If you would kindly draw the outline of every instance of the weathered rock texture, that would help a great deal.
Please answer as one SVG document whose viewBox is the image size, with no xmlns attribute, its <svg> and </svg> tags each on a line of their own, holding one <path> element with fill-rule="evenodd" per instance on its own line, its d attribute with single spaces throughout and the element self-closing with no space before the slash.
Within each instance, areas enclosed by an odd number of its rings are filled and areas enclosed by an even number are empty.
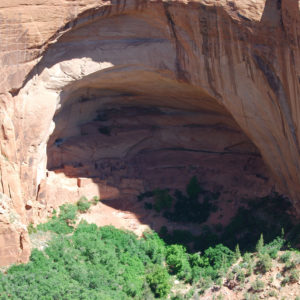
<svg viewBox="0 0 300 300">
<path fill-rule="evenodd" d="M 295 0 L 232 0 L 160 1 L 36 0 L 2 0 L 0 4 L 0 123 L 0 191 L 12 200 L 11 210 L 16 212 L 23 224 L 45 217 L 50 210 L 60 204 L 59 193 L 79 196 L 92 188 L 92 180 L 104 198 L 116 197 L 120 191 L 106 184 L 118 185 L 125 181 L 124 189 L 130 190 L 125 179 L 136 180 L 139 176 L 152 186 L 156 184 L 154 177 L 159 172 L 158 183 L 164 178 L 170 184 L 170 171 L 163 174 L 161 164 L 172 167 L 182 160 L 183 168 L 196 164 L 198 174 L 211 177 L 216 187 L 222 184 L 232 187 L 235 180 L 218 179 L 216 174 L 227 168 L 238 167 L 229 174 L 231 178 L 246 170 L 247 161 L 257 159 L 251 172 L 245 177 L 261 173 L 266 174 L 258 153 L 271 171 L 280 189 L 291 197 L 296 211 L 300 214 L 299 130 L 300 62 L 300 2 Z M 0 265 L 28 258 L 26 243 L 18 243 L 16 236 L 26 240 L 26 233 L 4 221 L 0 237 L 1 247 L 10 246 L 11 251 L 1 252 Z M 134 192 L 145 189 L 144 183 L 134 183 Z M 151 174 L 143 171 L 156 163 L 159 167 Z M 263 188 L 263 183 L 254 182 L 247 189 Z M 110 112 L 115 110 L 120 114 L 115 117 Z M 218 158 L 207 158 L 214 153 Z M 123 174 L 121 163 L 126 165 Z M 183 172 L 185 177 L 193 172 Z M 158 109 L 151 115 L 152 108 Z M 115 177 L 114 168 L 119 172 Z"/>
</svg>

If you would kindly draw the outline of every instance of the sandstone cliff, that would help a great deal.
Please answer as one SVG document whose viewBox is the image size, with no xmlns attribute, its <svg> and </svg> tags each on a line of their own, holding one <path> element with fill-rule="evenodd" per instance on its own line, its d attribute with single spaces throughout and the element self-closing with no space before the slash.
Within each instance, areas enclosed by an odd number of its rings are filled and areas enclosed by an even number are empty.
<svg viewBox="0 0 300 300">
<path fill-rule="evenodd" d="M 52 178 L 47 169 L 56 169 L 82 161 L 84 156 L 93 154 L 76 143 L 93 128 L 84 129 L 89 120 L 105 121 L 98 111 L 113 109 L 106 103 L 124 104 L 140 108 L 142 104 L 151 107 L 165 107 L 199 113 L 192 125 L 200 128 L 213 124 L 215 137 L 206 142 L 211 133 L 202 132 L 201 146 L 195 144 L 196 149 L 206 146 L 205 151 L 224 152 L 231 145 L 246 145 L 235 152 L 260 153 L 281 190 L 289 195 L 299 216 L 300 212 L 299 142 L 300 52 L 300 0 L 209 0 L 187 1 L 113 1 L 79 0 L 70 1 L 16 0 L 2 0 L 0 4 L 0 68 L 1 72 L 0 97 L 0 191 L 12 200 L 10 210 L 15 212 L 22 223 L 27 224 L 35 218 L 46 216 L 54 205 L 48 203 L 51 195 L 57 195 L 59 191 L 51 192 L 47 178 Z M 168 129 L 174 122 L 173 118 L 155 123 L 153 117 L 144 127 L 145 132 L 133 133 L 132 141 L 150 141 L 143 149 L 158 149 L 167 144 L 169 149 L 179 148 L 191 143 L 172 136 Z M 4 265 L 28 258 L 28 246 L 19 241 L 27 239 L 25 230 L 20 230 L 1 219 L 0 225 L 2 245 L 8 243 L 8 236 L 13 236 L 9 243 L 12 250 L 0 255 L 0 264 Z M 132 159 L 140 147 L 124 138 L 124 145 L 115 149 L 115 157 Z M 56 150 L 65 139 L 69 141 L 63 151 L 70 149 L 78 156 L 70 160 L 70 155 L 60 157 Z M 114 141 L 107 144 L 104 136 L 99 144 L 93 144 L 94 149 L 101 147 L 113 150 Z M 149 139 L 149 131 L 154 125 L 164 129 Z M 80 193 L 80 185 L 77 181 L 70 189 L 77 197 Z M 72 177 L 91 177 L 82 175 L 72 171 Z M 93 162 L 110 156 L 100 154 Z M 214 125 L 222 123 L 221 130 Z M 119 192 L 112 189 L 111 194 Z"/>
</svg>

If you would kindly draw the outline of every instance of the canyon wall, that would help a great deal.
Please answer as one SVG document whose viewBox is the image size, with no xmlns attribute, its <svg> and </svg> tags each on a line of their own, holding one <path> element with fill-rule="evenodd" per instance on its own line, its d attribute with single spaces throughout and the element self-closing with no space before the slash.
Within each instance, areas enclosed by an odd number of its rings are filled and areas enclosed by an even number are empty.
<svg viewBox="0 0 300 300">
<path fill-rule="evenodd" d="M 300 215 L 299 131 L 300 63 L 300 0 L 230 0 L 166 1 L 113 1 L 79 0 L 70 1 L 48 0 L 2 0 L 0 4 L 0 117 L 0 191 L 8 204 L 0 213 L 0 243 L 9 250 L 0 253 L 0 264 L 5 265 L 19 261 L 26 261 L 29 253 L 28 237 L 24 226 L 47 215 L 55 205 L 49 205 L 50 197 L 40 197 L 44 192 L 54 196 L 59 192 L 50 193 L 47 187 L 48 168 L 59 168 L 62 164 L 49 145 L 60 143 L 62 134 L 67 138 L 78 135 L 78 125 L 88 121 L 83 118 L 102 108 L 97 101 L 81 115 L 72 109 L 92 98 L 101 99 L 101 105 L 113 99 L 139 107 L 142 103 L 151 107 L 168 107 L 173 109 L 202 112 L 200 127 L 210 123 L 227 125 L 231 131 L 242 132 L 239 136 L 231 140 L 234 145 L 246 140 L 249 148 L 260 154 L 281 191 L 289 195 L 293 203 L 296 214 Z M 216 152 L 229 147 L 211 141 Z M 18 225 L 8 220 L 11 212 L 17 217 Z M 66 125 L 66 119 L 77 119 L 76 125 Z M 218 139 L 228 135 L 220 132 Z M 117 193 L 113 188 L 108 194 Z M 79 195 L 76 189 L 72 195 Z"/>
</svg>

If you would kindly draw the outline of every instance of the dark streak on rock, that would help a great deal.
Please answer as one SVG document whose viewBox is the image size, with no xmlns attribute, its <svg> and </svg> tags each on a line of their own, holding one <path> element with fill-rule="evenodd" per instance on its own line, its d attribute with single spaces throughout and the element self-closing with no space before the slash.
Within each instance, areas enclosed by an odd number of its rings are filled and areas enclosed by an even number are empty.
<svg viewBox="0 0 300 300">
<path fill-rule="evenodd" d="M 21 233 L 19 237 L 20 249 L 23 250 L 23 236 Z"/>
<path fill-rule="evenodd" d="M 199 21 L 201 28 L 200 28 L 202 36 L 203 41 L 202 46 L 202 50 L 204 57 L 205 70 L 207 73 L 208 81 L 209 85 L 215 96 L 220 96 L 216 90 L 213 84 L 214 78 L 213 80 L 213 75 L 212 75 L 209 63 L 209 59 L 210 53 L 209 54 L 209 49 L 208 26 L 208 21 L 206 17 L 202 17 L 204 18 L 199 18 Z M 205 10 L 205 7 L 203 7 L 203 10 Z"/>
<path fill-rule="evenodd" d="M 291 136 L 297 149 L 298 153 L 300 153 L 300 147 L 299 142 L 296 135 L 296 130 L 292 120 L 292 116 L 289 105 L 289 102 L 281 82 L 279 78 L 271 68 L 271 64 L 267 61 L 266 61 L 257 54 L 253 54 L 254 62 L 255 60 L 257 67 L 261 70 L 265 77 L 269 85 L 273 91 L 276 95 L 278 100 L 279 110 L 281 115 L 281 119 L 286 121 L 287 126 L 288 125 Z M 284 129 L 284 122 L 283 127 Z"/>
<path fill-rule="evenodd" d="M 282 5 L 282 1 L 281 0 L 277 0 L 277 9 L 280 10 L 281 10 Z"/>
<path fill-rule="evenodd" d="M 271 67 L 269 63 L 264 61 L 259 55 L 255 54 L 254 53 L 253 57 L 256 63 L 259 68 L 263 73 L 269 84 L 269 85 L 274 92 L 274 93 L 278 95 L 279 91 L 280 84 L 281 84 L 279 79 L 277 75 L 271 70 Z"/>
<path fill-rule="evenodd" d="M 177 79 L 184 82 L 190 82 L 188 74 L 181 65 L 180 58 L 183 58 L 185 50 L 184 49 L 178 38 L 175 26 L 175 24 L 169 10 L 169 4 L 163 1 L 163 5 L 166 17 L 168 21 L 169 26 L 175 42 L 176 50 L 176 63 L 175 61 L 176 67 Z"/>
<path fill-rule="evenodd" d="M 237 11 L 237 15 L 242 19 L 246 21 L 251 22 L 251 19 L 250 19 L 243 15 L 238 12 Z"/>
</svg>

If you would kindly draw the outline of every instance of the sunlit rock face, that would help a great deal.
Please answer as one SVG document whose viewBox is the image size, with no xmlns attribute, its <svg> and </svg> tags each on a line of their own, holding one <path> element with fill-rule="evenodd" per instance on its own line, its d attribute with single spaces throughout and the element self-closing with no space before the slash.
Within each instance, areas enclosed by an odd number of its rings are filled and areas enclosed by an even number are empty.
<svg viewBox="0 0 300 300">
<path fill-rule="evenodd" d="M 103 199 L 132 197 L 140 192 L 157 187 L 183 188 L 191 176 L 196 175 L 210 189 L 239 197 L 249 197 L 268 194 L 274 184 L 270 176 L 276 181 L 277 189 L 289 195 L 299 216 L 299 109 L 300 79 L 299 44 L 299 1 L 285 0 L 280 1 L 250 0 L 221 1 L 125 2 L 74 1 L 63 4 L 58 0 L 42 3 L 37 0 L 13 2 L 3 0 L 0 5 L 0 68 L 3 74 L 0 89 L 1 140 L 0 191 L 12 199 L 13 206 L 23 223 L 36 222 L 47 217 L 53 208 L 67 201 L 76 201 L 80 195 L 99 195 Z"/>
</svg>

